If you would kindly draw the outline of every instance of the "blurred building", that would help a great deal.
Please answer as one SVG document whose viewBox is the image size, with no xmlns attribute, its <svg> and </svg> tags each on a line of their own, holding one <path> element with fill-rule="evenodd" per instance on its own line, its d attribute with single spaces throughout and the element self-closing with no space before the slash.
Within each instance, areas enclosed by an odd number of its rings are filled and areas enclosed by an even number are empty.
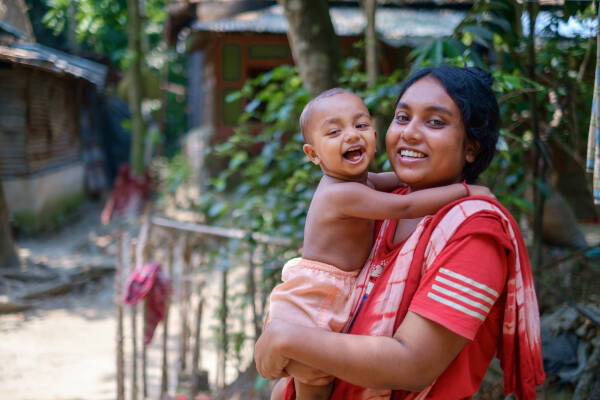
<svg viewBox="0 0 600 400">
<path fill-rule="evenodd" d="M 213 141 L 222 141 L 230 135 L 242 110 L 241 102 L 226 102 L 227 95 L 240 89 L 247 80 L 280 65 L 294 64 L 287 38 L 287 23 L 282 7 L 273 1 L 197 1 L 180 3 L 171 9 L 167 33 L 174 44 L 178 34 L 184 37 L 190 57 L 188 79 L 188 97 L 190 129 L 202 126 L 211 128 L 214 132 Z M 376 16 L 376 28 L 380 38 L 382 72 L 387 73 L 405 64 L 408 53 L 416 46 L 436 38 L 448 36 L 463 19 L 473 2 L 457 0 L 441 1 L 409 1 L 400 6 L 379 7 Z M 353 44 L 363 39 L 366 20 L 357 1 L 332 2 L 330 10 L 333 25 L 343 50 L 348 55 L 352 50 Z M 383 6 L 391 1 L 379 1 Z"/>
<path fill-rule="evenodd" d="M 103 189 L 106 184 L 99 147 L 95 134 L 97 122 L 91 109 L 98 91 L 103 88 L 108 69 L 103 65 L 69 54 L 36 43 L 27 15 L 23 0 L 1 0 L 0 5 L 0 175 L 8 207 L 17 224 L 26 229 L 38 230 L 45 227 L 66 211 L 76 206 L 83 200 L 86 189 L 93 192 Z"/>
</svg>

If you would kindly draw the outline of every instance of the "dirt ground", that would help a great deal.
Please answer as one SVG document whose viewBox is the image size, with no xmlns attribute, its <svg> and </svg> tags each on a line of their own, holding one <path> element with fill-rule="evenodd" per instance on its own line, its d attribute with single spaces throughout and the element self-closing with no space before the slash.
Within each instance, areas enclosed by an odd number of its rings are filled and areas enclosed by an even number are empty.
<svg viewBox="0 0 600 400">
<path fill-rule="evenodd" d="M 117 325 L 114 295 L 114 274 L 108 273 L 98 280 L 78 287 L 66 294 L 30 301 L 33 309 L 20 313 L 0 314 L 0 399 L 25 400 L 107 400 L 116 398 L 116 333 Z M 104 227 L 100 222 L 101 204 L 88 202 L 79 211 L 77 216 L 59 231 L 18 240 L 20 255 L 28 270 L 66 274 L 82 267 L 113 268 L 116 262 L 117 248 L 115 241 L 116 223 Z M 207 285 L 205 310 L 203 314 L 202 353 L 202 368 L 208 371 L 209 382 L 214 389 L 216 382 L 217 348 L 212 330 L 215 323 L 215 310 L 218 306 L 219 279 Z M 182 391 L 177 385 L 178 355 L 179 343 L 177 333 L 180 322 L 177 304 L 173 304 L 170 310 L 168 348 L 169 392 L 172 396 Z M 162 325 L 158 325 L 148 352 L 148 398 L 157 399 L 160 393 Z M 126 398 L 131 398 L 131 307 L 124 308 L 125 387 Z M 0 300 L 4 301 L 18 296 L 37 284 L 8 280 L 0 278 Z M 239 365 L 228 365 L 225 382 L 231 383 L 237 374 Z M 246 350 L 244 364 L 248 363 L 252 352 Z M 138 334 L 141 338 L 141 319 L 138 319 Z M 244 385 L 253 385 L 253 378 Z"/>
<path fill-rule="evenodd" d="M 0 315 L 0 392 L 3 399 L 26 400 L 32 399 L 57 400 L 95 399 L 106 400 L 115 398 L 115 334 L 116 330 L 113 293 L 113 275 L 62 296 L 33 301 L 33 310 L 15 314 Z M 50 270 L 65 271 L 83 265 L 109 266 L 115 263 L 115 249 L 103 247 L 102 239 L 115 227 L 102 227 L 99 222 L 100 204 L 88 203 L 83 206 L 75 220 L 60 231 L 18 241 L 22 260 L 47 265 Z M 13 286 L 13 291 L 21 288 Z"/>
</svg>

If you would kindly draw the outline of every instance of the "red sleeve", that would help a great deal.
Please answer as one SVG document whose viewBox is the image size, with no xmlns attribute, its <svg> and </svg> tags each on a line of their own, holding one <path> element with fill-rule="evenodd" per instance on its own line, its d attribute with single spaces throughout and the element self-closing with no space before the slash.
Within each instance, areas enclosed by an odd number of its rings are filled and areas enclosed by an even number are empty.
<svg viewBox="0 0 600 400">
<path fill-rule="evenodd" d="M 471 234 L 456 240 L 451 240 L 424 275 L 410 305 L 409 310 L 423 317 L 438 323 L 452 331 L 472 341 L 483 323 L 495 303 L 503 292 L 507 277 L 507 257 L 505 248 L 494 237 L 483 234 Z M 454 235 L 460 238 L 460 230 L 469 228 L 470 224 L 496 223 L 498 231 L 504 230 L 500 222 L 483 217 L 474 217 L 465 222 Z"/>
</svg>

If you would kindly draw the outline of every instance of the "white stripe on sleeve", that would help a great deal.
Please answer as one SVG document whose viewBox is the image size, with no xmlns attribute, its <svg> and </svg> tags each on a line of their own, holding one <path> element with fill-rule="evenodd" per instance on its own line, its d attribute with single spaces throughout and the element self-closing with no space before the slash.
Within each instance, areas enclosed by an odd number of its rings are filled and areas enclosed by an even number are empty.
<svg viewBox="0 0 600 400">
<path fill-rule="evenodd" d="M 462 292 L 466 293 L 472 296 L 480 299 L 486 302 L 490 305 L 494 304 L 495 299 L 489 297 L 468 287 L 455 282 L 445 278 L 439 275 L 436 275 L 435 280 Z"/>
<path fill-rule="evenodd" d="M 440 268 L 438 273 L 441 273 L 471 285 L 487 292 L 491 294 L 495 297 L 498 297 L 498 293 L 493 289 L 468 277 L 450 270 L 445 268 Z"/>
<path fill-rule="evenodd" d="M 462 312 L 466 314 L 477 318 L 484 322 L 485 316 L 477 312 L 467 308 L 459 304 L 448 299 L 443 298 L 433 293 L 428 292 L 427 296 L 435 301 L 455 309 Z"/>
</svg>

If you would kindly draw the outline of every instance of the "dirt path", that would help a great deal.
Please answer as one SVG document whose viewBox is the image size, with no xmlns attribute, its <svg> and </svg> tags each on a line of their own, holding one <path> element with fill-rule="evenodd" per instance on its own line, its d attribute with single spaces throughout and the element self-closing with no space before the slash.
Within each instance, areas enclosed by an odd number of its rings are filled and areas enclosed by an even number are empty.
<svg viewBox="0 0 600 400">
<path fill-rule="evenodd" d="M 0 315 L 0 399 L 25 400 L 111 400 L 116 398 L 116 316 L 114 298 L 114 276 L 111 274 L 62 296 L 33 301 L 34 309 L 22 313 Z M 87 202 L 79 212 L 79 217 L 59 231 L 18 241 L 21 258 L 46 265 L 48 271 L 67 273 L 74 268 L 86 265 L 115 266 L 117 249 L 114 238 L 115 226 L 101 226 L 100 221 L 101 204 Z M 207 310 L 203 319 L 203 368 L 209 370 L 209 381 L 214 386 L 217 361 L 216 346 L 212 331 L 215 310 L 218 306 L 219 280 L 215 280 L 206 289 Z M 160 381 L 162 326 L 158 326 L 148 353 L 148 396 L 155 399 L 159 397 Z M 179 312 L 174 304 L 170 312 L 169 333 L 169 393 L 176 393 L 176 372 L 178 368 L 178 339 L 175 334 L 179 326 Z M 126 307 L 124 318 L 126 365 L 126 373 L 131 372 L 131 318 L 130 309 Z M 25 288 L 11 283 L 12 288 L 0 283 L 0 297 Z M 229 383 L 237 375 L 236 368 L 230 365 L 227 372 Z M 126 377 L 126 398 L 131 398 L 131 382 Z M 245 357 L 251 357 L 251 350 Z"/>
<path fill-rule="evenodd" d="M 34 308 L 30 311 L 18 314 L 0 315 L 0 391 L 2 399 L 27 400 L 73 400 L 77 399 L 102 400 L 114 399 L 115 364 L 114 360 L 115 326 L 113 290 L 113 279 L 112 275 L 65 295 L 33 302 Z M 99 222 L 100 204 L 88 203 L 83 206 L 76 221 L 61 231 L 19 241 L 20 256 L 33 262 L 46 264 L 51 271 L 65 271 L 83 265 L 114 265 L 115 249 L 107 246 L 111 227 L 102 227 Z"/>
</svg>

